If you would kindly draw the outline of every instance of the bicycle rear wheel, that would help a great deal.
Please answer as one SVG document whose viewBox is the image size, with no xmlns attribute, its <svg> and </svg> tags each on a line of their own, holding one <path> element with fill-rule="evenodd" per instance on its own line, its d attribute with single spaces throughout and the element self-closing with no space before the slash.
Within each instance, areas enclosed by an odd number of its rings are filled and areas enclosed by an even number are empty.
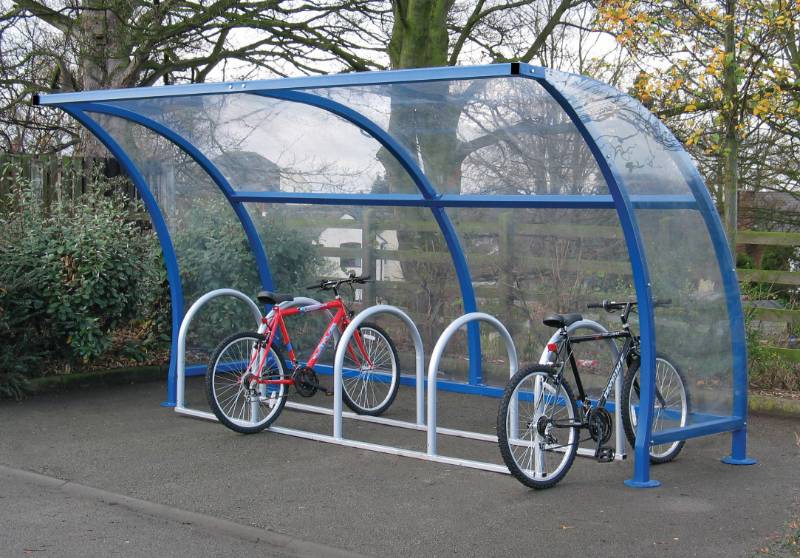
<svg viewBox="0 0 800 558">
<path fill-rule="evenodd" d="M 653 434 L 669 429 L 686 425 L 691 406 L 689 394 L 686 388 L 687 383 L 683 374 L 677 367 L 660 354 L 656 359 L 656 373 L 655 378 L 656 396 L 652 426 Z M 623 386 L 621 406 L 622 424 L 631 447 L 635 446 L 636 427 L 638 423 L 640 394 L 639 381 L 639 367 L 628 370 Z M 685 444 L 684 440 L 652 445 L 649 451 L 651 464 L 659 464 L 669 462 L 679 454 Z"/>
<path fill-rule="evenodd" d="M 563 378 L 558 383 L 550 367 L 536 365 L 517 372 L 507 384 L 499 409 L 497 423 L 498 441 L 503 459 L 512 474 L 522 483 L 531 488 L 540 489 L 552 487 L 564 477 L 574 461 L 579 441 L 579 429 L 577 425 L 577 411 L 571 388 Z"/>
<path fill-rule="evenodd" d="M 264 337 L 251 332 L 236 333 L 225 339 L 216 349 L 209 363 L 206 375 L 206 389 L 208 402 L 212 410 L 221 423 L 236 432 L 248 434 L 258 432 L 266 428 L 278 417 L 286 402 L 287 384 L 265 384 L 256 382 L 258 378 L 267 378 L 275 380 L 287 380 L 284 358 L 275 347 L 271 347 L 265 359 L 266 342 Z M 259 369 L 263 361 L 263 369 Z"/>
<path fill-rule="evenodd" d="M 351 410 L 359 414 L 375 416 L 382 414 L 393 402 L 397 394 L 399 386 L 399 358 L 394 344 L 388 334 L 379 326 L 369 323 L 365 323 L 358 328 L 364 351 L 360 349 L 354 335 L 345 354 L 343 370 L 343 400 Z"/>
</svg>

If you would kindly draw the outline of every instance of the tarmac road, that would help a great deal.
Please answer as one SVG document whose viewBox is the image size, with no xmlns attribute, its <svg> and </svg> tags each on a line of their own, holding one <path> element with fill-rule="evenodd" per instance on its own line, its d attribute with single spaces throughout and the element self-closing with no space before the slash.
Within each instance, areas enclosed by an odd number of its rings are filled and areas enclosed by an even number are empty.
<svg viewBox="0 0 800 558">
<path fill-rule="evenodd" d="M 752 467 L 729 467 L 718 460 L 729 450 L 729 435 L 690 440 L 675 463 L 652 468 L 652 476 L 663 483 L 658 489 L 634 490 L 622 485 L 631 475 L 632 461 L 601 464 L 579 457 L 567 477 L 555 488 L 534 493 L 507 476 L 329 445 L 266 432 L 250 436 L 238 435 L 215 423 L 182 417 L 158 405 L 164 399 L 164 384 L 153 383 L 40 396 L 20 403 L 0 402 L 0 556 L 348 556 L 599 556 L 718 557 L 750 556 L 781 531 L 800 503 L 800 420 L 751 416 L 750 451 L 760 462 Z M 497 400 L 442 393 L 439 414 L 441 425 L 491 431 Z M 423 449 L 424 434 L 346 421 L 345 436 Z M 445 454 L 499 461 L 496 445 L 440 437 L 440 451 Z M 330 419 L 286 410 L 277 424 L 330 432 Z M 404 390 L 389 415 L 409 419 L 412 396 Z"/>
</svg>

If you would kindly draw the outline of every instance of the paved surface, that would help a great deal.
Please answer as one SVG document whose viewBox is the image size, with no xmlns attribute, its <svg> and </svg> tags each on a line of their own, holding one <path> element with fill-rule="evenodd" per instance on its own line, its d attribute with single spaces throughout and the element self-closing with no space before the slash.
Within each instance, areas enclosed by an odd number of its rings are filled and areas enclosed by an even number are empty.
<svg viewBox="0 0 800 558">
<path fill-rule="evenodd" d="M 689 441 L 676 462 L 651 469 L 663 486 L 649 490 L 631 490 L 621 483 L 631 475 L 632 462 L 600 464 L 579 457 L 568 476 L 554 489 L 534 493 L 507 476 L 322 444 L 270 433 L 242 437 L 215 423 L 177 416 L 169 409 L 157 406 L 164 398 L 164 386 L 157 383 L 42 396 L 20 403 L 0 402 L 0 556 L 288 556 L 357 554 L 379 556 L 574 556 L 580 554 L 626 556 L 751 556 L 767 541 L 781 533 L 800 502 L 800 421 L 754 416 L 751 420 L 751 454 L 760 460 L 754 467 L 730 467 L 718 461 L 728 451 L 729 435 Z M 491 431 L 497 401 L 443 393 L 439 413 L 442 426 Z M 423 449 L 424 434 L 345 421 L 345 436 Z M 444 454 L 499 461 L 496 446 L 440 437 L 440 451 Z M 330 419 L 285 410 L 277 424 L 330 432 Z M 402 392 L 390 415 L 406 419 L 412 418 L 410 393 Z M 198 385 L 192 385 L 189 396 L 200 406 Z"/>
</svg>

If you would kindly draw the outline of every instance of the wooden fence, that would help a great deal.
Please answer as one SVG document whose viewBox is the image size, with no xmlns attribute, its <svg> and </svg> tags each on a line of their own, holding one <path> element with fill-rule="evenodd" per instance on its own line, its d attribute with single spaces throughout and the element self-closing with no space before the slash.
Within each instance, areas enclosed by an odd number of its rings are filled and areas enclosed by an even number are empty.
<svg viewBox="0 0 800 558">
<path fill-rule="evenodd" d="M 47 208 L 53 202 L 64 202 L 74 199 L 87 192 L 91 185 L 94 173 L 99 173 L 109 178 L 120 175 L 121 171 L 116 159 L 53 155 L 33 155 L 0 153 L 0 196 L 7 195 L 15 181 L 21 178 L 28 182 Z M 132 184 L 124 180 L 117 186 L 131 199 L 137 199 L 138 195 Z"/>
<path fill-rule="evenodd" d="M 756 269 L 737 269 L 739 281 L 743 283 L 752 283 L 764 285 L 768 288 L 775 286 L 794 288 L 800 287 L 800 271 L 779 271 Z M 751 245 L 760 246 L 776 246 L 795 247 L 800 246 L 800 233 L 780 232 L 767 232 L 743 230 L 737 233 L 737 243 L 741 246 Z M 782 323 L 788 326 L 800 324 L 800 310 L 777 308 L 754 307 L 751 302 L 745 301 L 746 312 L 751 312 L 754 318 L 761 321 Z M 780 347 L 770 347 L 772 352 L 782 357 L 795 362 L 800 362 L 800 349 Z"/>
</svg>

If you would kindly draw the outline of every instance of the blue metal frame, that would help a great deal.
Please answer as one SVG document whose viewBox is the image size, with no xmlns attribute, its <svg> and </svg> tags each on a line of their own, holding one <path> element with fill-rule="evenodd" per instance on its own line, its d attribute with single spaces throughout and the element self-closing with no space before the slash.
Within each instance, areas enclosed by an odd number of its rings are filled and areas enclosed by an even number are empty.
<svg viewBox="0 0 800 558">
<path fill-rule="evenodd" d="M 178 264 L 170 234 L 165 221 L 155 198 L 150 190 L 144 177 L 122 147 L 93 119 L 75 107 L 61 107 L 64 111 L 68 113 L 96 136 L 116 158 L 125 170 L 139 192 L 153 223 L 161 247 L 167 273 L 172 305 L 172 338 L 170 355 L 169 378 L 176 378 L 177 333 L 180 327 L 183 315 L 184 299 Z M 168 382 L 167 401 L 161 404 L 165 406 L 176 406 L 176 382 Z"/>
<path fill-rule="evenodd" d="M 467 262 L 446 208 L 468 207 L 529 208 L 579 208 L 616 209 L 629 251 L 640 314 L 640 333 L 642 340 L 641 413 L 637 431 L 634 477 L 625 483 L 639 487 L 659 484 L 649 478 L 649 442 L 658 443 L 721 432 L 733 431 L 731 455 L 724 461 L 736 464 L 754 463 L 746 454 L 747 374 L 743 319 L 737 278 L 719 217 L 699 174 L 686 153 L 679 149 L 674 158 L 693 195 L 630 196 L 619 171 L 604 155 L 595 138 L 596 131 L 590 119 L 584 120 L 544 68 L 516 63 L 485 66 L 437 68 L 307 77 L 218 84 L 206 84 L 45 95 L 34 98 L 38 104 L 60 106 L 95 134 L 121 162 L 140 191 L 162 244 L 173 303 L 173 330 L 177 333 L 184 304 L 175 253 L 164 220 L 140 172 L 118 143 L 83 111 L 93 110 L 133 121 L 167 138 L 189 154 L 212 178 L 238 214 L 253 250 L 264 286 L 270 283 L 266 254 L 243 204 L 247 202 L 374 206 L 429 207 L 448 245 L 464 299 L 464 310 L 473 312 L 477 307 Z M 607 183 L 611 195 L 593 196 L 491 196 L 438 194 L 410 154 L 382 128 L 353 109 L 322 96 L 298 90 L 340 87 L 362 87 L 387 84 L 494 78 L 514 75 L 532 78 L 544 87 L 571 119 L 591 151 Z M 92 102 L 246 93 L 314 106 L 343 118 L 367 132 L 393 154 L 415 182 L 421 194 L 319 194 L 236 191 L 196 147 L 170 129 L 134 111 Z M 712 242 L 724 285 L 731 335 L 733 362 L 733 417 L 708 417 L 687 427 L 651 434 L 655 367 L 655 328 L 647 260 L 634 208 L 689 209 L 700 211 Z M 479 334 L 474 323 L 469 332 L 470 366 L 469 385 L 444 382 L 443 388 L 466 392 L 496 395 L 497 388 L 480 384 Z M 171 367 L 174 371 L 175 339 L 174 335 Z M 662 125 L 661 133 L 670 134 Z"/>
<path fill-rule="evenodd" d="M 659 486 L 658 481 L 649 478 L 649 453 L 655 394 L 654 378 L 655 374 L 655 326 L 651 296 L 651 285 L 645 252 L 633 206 L 624 185 L 624 181 L 613 164 L 605 157 L 594 138 L 597 134 L 592 133 L 593 125 L 591 121 L 584 122 L 558 87 L 544 78 L 536 78 L 568 115 L 583 137 L 599 166 L 614 200 L 630 258 L 640 320 L 641 352 L 640 385 L 640 419 L 637 425 L 633 479 L 624 481 L 630 486 L 640 488 Z"/>
<path fill-rule="evenodd" d="M 304 89 L 318 89 L 348 86 L 370 86 L 386 84 L 494 78 L 516 75 L 519 64 L 511 63 L 489 65 L 412 69 L 285 78 L 262 80 L 213 83 L 89 91 L 73 93 L 41 94 L 37 100 L 39 104 L 63 106 L 72 103 L 144 99 L 166 97 L 184 97 L 188 96 L 248 93 Z M 527 65 L 526 71 L 532 76 L 544 76 L 544 69 Z"/>
<path fill-rule="evenodd" d="M 327 98 L 299 91 L 280 91 L 271 93 L 260 92 L 255 95 L 312 106 L 333 114 L 353 124 L 371 136 L 392 154 L 412 179 L 425 200 L 434 200 L 440 197 L 437 191 L 409 152 L 386 131 L 367 117 L 342 104 Z M 477 303 L 468 264 L 456 231 L 444 208 L 440 207 L 431 207 L 431 211 L 447 244 L 453 263 L 461 292 L 464 313 L 477 312 Z M 469 356 L 469 381 L 472 385 L 481 383 L 481 352 L 479 323 L 474 322 L 467 324 L 467 341 Z M 315 199 L 327 199 L 327 195 L 317 195 Z"/>
<path fill-rule="evenodd" d="M 322 194 L 301 192 L 249 191 L 237 191 L 231 198 L 236 201 L 267 203 L 293 203 L 327 205 L 338 205 L 449 208 L 525 208 L 616 209 L 613 197 L 609 195 L 496 195 L 488 196 L 443 194 L 431 199 L 415 194 Z M 677 195 L 641 195 L 630 197 L 633 208 L 696 209 L 698 204 L 693 197 Z"/>
</svg>

